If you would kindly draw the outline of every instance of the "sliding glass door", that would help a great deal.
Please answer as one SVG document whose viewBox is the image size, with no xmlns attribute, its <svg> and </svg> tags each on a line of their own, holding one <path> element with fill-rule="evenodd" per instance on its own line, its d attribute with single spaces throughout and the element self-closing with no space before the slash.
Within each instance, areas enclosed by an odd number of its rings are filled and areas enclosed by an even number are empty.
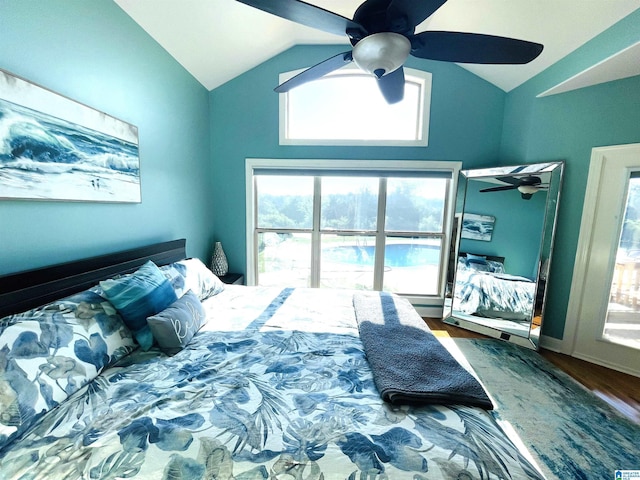
<svg viewBox="0 0 640 480">
<path fill-rule="evenodd" d="M 620 227 L 621 232 L 615 257 L 614 274 L 610 284 L 610 295 L 602 333 L 602 337 L 608 341 L 640 350 L 640 172 L 635 171 L 630 173 L 627 186 L 626 198 L 623 221 Z"/>
</svg>

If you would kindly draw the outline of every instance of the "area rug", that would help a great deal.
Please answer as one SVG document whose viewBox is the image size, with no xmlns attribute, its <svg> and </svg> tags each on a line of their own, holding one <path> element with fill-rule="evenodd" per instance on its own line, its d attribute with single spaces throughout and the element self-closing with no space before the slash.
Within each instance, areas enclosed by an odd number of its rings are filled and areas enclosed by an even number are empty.
<svg viewBox="0 0 640 480">
<path fill-rule="evenodd" d="M 640 470 L 640 425 L 635 424 L 612 409 L 607 404 L 535 352 L 506 342 L 490 339 L 461 339 L 455 338 L 454 342 L 474 370 L 494 401 L 494 415 L 499 423 L 512 427 L 544 474 L 549 480 L 554 479 L 615 479 L 615 470 Z"/>
</svg>

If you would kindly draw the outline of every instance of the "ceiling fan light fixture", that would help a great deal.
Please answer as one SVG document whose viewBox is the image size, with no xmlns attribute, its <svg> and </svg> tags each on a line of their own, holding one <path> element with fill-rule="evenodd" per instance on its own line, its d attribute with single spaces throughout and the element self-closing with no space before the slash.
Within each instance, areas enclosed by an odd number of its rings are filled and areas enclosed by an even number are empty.
<svg viewBox="0 0 640 480">
<path fill-rule="evenodd" d="M 370 35 L 364 38 L 357 43 L 353 49 L 353 59 L 359 68 L 374 75 L 378 78 L 393 72 L 402 66 L 406 60 L 411 50 L 411 43 L 406 37 L 400 34 L 389 32 L 383 32 Z"/>
<path fill-rule="evenodd" d="M 353 20 L 302 0 L 237 0 L 240 2 L 290 21 L 333 34 L 341 35 L 346 34 L 353 47 L 352 51 L 341 53 L 308 68 L 275 88 L 275 92 L 284 93 L 299 85 L 318 79 L 353 61 L 364 71 L 373 74 L 377 79 L 378 87 L 387 103 L 393 104 L 403 100 L 405 81 L 402 67 L 409 55 L 423 59 L 448 62 L 490 64 L 522 64 L 530 62 L 542 52 L 543 46 L 533 42 L 485 34 L 450 31 L 425 31 L 415 34 L 415 28 L 426 20 L 448 0 L 365 0 L 356 8 Z"/>
<path fill-rule="evenodd" d="M 537 186 L 531 185 L 521 185 L 517 187 L 518 191 L 523 194 L 533 194 L 537 192 L 539 190 Z"/>
</svg>

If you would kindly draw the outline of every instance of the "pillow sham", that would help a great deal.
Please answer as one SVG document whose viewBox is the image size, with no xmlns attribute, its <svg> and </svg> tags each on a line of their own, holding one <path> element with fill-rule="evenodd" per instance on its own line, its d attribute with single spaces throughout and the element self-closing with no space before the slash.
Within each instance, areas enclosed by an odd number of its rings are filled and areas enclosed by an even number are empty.
<svg viewBox="0 0 640 480">
<path fill-rule="evenodd" d="M 196 295 L 190 290 L 166 309 L 156 315 L 150 316 L 147 320 L 152 333 L 161 350 L 168 354 L 173 355 L 185 347 L 205 322 L 206 317 L 204 308 Z"/>
<path fill-rule="evenodd" d="M 465 270 L 481 272 L 496 273 L 505 273 L 504 266 L 501 262 L 492 260 L 485 260 L 484 262 L 476 261 L 470 261 L 464 257 L 459 257 L 457 268 L 460 270 Z"/>
<path fill-rule="evenodd" d="M 191 258 L 182 260 L 161 268 L 166 277 L 169 279 L 178 297 L 181 297 L 186 291 L 190 290 L 195 293 L 200 300 L 216 295 L 224 290 L 224 284 L 199 258 Z"/>
<path fill-rule="evenodd" d="M 483 256 L 471 254 L 467 253 L 466 255 L 467 263 L 483 264 L 487 264 L 487 260 L 486 256 Z"/>
<path fill-rule="evenodd" d="M 177 296 L 179 298 L 186 293 L 185 284 L 186 280 L 182 273 L 177 269 L 174 262 L 174 264 L 167 265 L 159 267 L 161 271 L 165 277 L 169 281 Z M 182 268 L 179 270 L 183 270 Z"/>
<path fill-rule="evenodd" d="M 153 336 L 145 319 L 163 310 L 177 300 L 177 296 L 171 284 L 156 265 L 152 261 L 148 261 L 133 274 L 118 278 L 101 281 L 99 286 L 103 289 L 103 294 L 115 307 L 133 333 L 134 337 L 143 350 L 149 350 L 153 344 Z"/>
<path fill-rule="evenodd" d="M 489 269 L 490 272 L 495 273 L 505 273 L 504 267 L 503 263 L 499 262 L 500 261 L 487 260 L 487 265 Z"/>
<path fill-rule="evenodd" d="M 130 331 L 124 324 L 113 305 L 90 289 L 32 310 L 0 319 L 0 448 L 27 428 L 36 417 L 53 408 L 98 375 L 102 370 L 137 348 Z"/>
<path fill-rule="evenodd" d="M 467 267 L 469 270 L 477 272 L 491 272 L 491 269 L 488 264 L 484 263 L 480 264 L 481 263 L 473 263 L 469 262 Z"/>
</svg>

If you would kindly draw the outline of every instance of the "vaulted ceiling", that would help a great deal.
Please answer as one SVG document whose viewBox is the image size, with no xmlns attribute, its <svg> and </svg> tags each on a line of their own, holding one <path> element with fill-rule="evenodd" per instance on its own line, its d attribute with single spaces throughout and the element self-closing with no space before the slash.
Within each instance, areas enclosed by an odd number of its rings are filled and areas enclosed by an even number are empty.
<svg viewBox="0 0 640 480">
<path fill-rule="evenodd" d="M 232 0 L 115 0 L 117 4 L 143 28 L 205 87 L 210 91 L 296 44 L 348 44 L 346 36 L 336 36 L 290 22 Z M 523 39 L 544 44 L 544 50 L 538 58 L 526 65 L 460 65 L 504 90 L 509 91 L 542 71 L 640 7 L 640 0 L 449 0 L 417 28 L 416 32 L 428 30 L 447 30 L 490 34 Z M 351 19 L 362 0 L 309 0 L 309 2 Z M 309 59 L 309 64 L 299 66 L 305 68 L 325 59 Z M 616 78 L 616 72 L 609 72 L 610 79 Z"/>
</svg>

